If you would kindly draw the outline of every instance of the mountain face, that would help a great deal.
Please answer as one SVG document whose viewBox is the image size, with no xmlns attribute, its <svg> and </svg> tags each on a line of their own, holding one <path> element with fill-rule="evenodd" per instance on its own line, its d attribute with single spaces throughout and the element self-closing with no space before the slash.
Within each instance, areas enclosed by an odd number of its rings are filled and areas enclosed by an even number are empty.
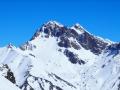
<svg viewBox="0 0 120 90">
<path fill-rule="evenodd" d="M 0 90 L 8 90 L 8 88 L 11 90 L 120 90 L 120 43 L 117 43 L 106 40 L 98 37 L 91 34 L 78 24 L 76 24 L 72 27 L 67 27 L 55 21 L 50 21 L 42 25 L 42 27 L 38 29 L 31 39 L 24 44 L 19 47 L 18 48 L 11 44 L 5 47 L 1 47 L 0 50 L 0 84 L 2 83 L 4 84 L 2 87 L 0 86 Z M 8 86 L 7 89 L 3 87 L 7 86 Z"/>
</svg>

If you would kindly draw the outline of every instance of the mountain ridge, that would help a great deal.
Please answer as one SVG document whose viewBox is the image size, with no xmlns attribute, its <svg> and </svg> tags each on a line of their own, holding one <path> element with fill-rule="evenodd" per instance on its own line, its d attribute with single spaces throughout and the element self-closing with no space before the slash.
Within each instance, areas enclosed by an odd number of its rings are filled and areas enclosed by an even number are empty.
<svg viewBox="0 0 120 90">
<path fill-rule="evenodd" d="M 49 34 L 44 37 L 49 37 L 49 35 L 51 32 L 52 36 L 59 37 L 60 35 L 66 34 L 66 37 L 67 35 L 71 35 L 69 33 L 72 33 L 73 35 L 72 36 L 68 36 L 68 39 L 69 37 L 74 37 L 74 38 L 76 37 L 76 39 L 78 39 L 81 38 L 82 40 L 79 40 L 80 43 L 82 44 L 82 46 L 84 46 L 84 48 L 88 49 L 89 47 L 85 47 L 88 46 L 88 45 L 85 46 L 85 45 L 83 45 L 84 44 L 90 43 L 93 40 L 93 41 L 96 41 L 96 43 L 99 43 L 99 44 L 101 43 L 101 44 L 104 43 L 103 49 L 105 48 L 105 46 L 107 46 L 107 44 L 111 44 L 112 43 L 112 41 L 108 41 L 98 37 L 99 37 L 95 36 L 94 35 L 90 33 L 86 30 L 80 24 L 76 24 L 73 26 L 72 27 L 68 27 L 61 24 L 55 21 L 50 21 L 45 24 L 42 25 L 42 27 L 36 31 L 36 33 L 33 35 L 33 37 L 30 39 L 30 41 L 35 39 L 36 37 L 39 36 L 41 32 L 44 32 L 45 34 Z M 83 40 L 88 40 L 88 41 L 83 41 Z M 85 42 L 82 44 L 82 42 Z M 99 47 L 98 45 L 95 45 Z M 96 52 L 98 52 L 97 50 Z M 67 34 L 68 33 L 68 34 Z M 89 39 L 89 40 L 88 39 Z M 93 39 L 94 39 L 94 40 Z M 99 42 L 100 42 L 100 43 Z M 99 53 L 100 53 L 100 52 Z"/>
<path fill-rule="evenodd" d="M 73 25 L 75 26 L 69 27 L 65 26 L 55 21 L 49 21 L 41 26 L 36 32 L 30 40 L 29 40 L 24 44 L 19 47 L 15 47 L 14 45 L 10 44 L 6 47 L 0 48 L 0 77 L 6 78 L 6 80 L 8 80 L 21 90 L 119 90 L 120 88 L 120 79 L 119 81 L 120 73 L 120 43 L 110 42 L 95 36 L 94 35 L 90 33 L 81 26 L 78 24 Z M 1 80 L 0 83 L 2 83 Z"/>
</svg>

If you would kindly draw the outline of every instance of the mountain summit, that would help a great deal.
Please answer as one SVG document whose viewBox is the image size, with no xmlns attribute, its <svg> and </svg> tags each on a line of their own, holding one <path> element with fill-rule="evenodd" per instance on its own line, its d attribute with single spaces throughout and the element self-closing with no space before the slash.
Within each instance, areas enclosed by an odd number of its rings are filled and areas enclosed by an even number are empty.
<svg viewBox="0 0 120 90">
<path fill-rule="evenodd" d="M 95 36 L 87 31 L 79 24 L 78 23 L 71 27 L 68 27 L 61 24 L 55 21 L 49 21 L 41 26 L 35 33 L 30 40 L 29 40 L 24 44 L 17 48 L 11 44 L 10 44 L 6 47 L 1 47 L 0 50 L 0 79 L 1 79 L 0 83 L 5 83 L 2 85 L 12 87 L 14 88 L 11 90 L 119 90 L 120 88 L 120 43 L 117 43 L 103 39 L 99 37 Z M 9 90 L 4 88 L 0 86 L 0 89 L 3 88 L 3 90 Z M 8 84 L 11 83 L 10 85 Z"/>
</svg>

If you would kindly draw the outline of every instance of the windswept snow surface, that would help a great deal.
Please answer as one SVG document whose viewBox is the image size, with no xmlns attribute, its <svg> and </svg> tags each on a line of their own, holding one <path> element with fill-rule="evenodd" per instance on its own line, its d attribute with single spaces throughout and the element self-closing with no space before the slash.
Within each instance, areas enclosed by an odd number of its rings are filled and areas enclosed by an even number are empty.
<svg viewBox="0 0 120 90">
<path fill-rule="evenodd" d="M 0 90 L 20 90 L 18 87 L 13 84 L 8 80 L 2 76 L 0 74 Z"/>
</svg>

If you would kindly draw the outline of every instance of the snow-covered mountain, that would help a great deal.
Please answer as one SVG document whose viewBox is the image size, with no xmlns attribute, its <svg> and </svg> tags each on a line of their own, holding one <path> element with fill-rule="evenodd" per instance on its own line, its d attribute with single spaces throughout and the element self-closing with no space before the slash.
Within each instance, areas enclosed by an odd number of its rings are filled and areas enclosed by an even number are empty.
<svg viewBox="0 0 120 90">
<path fill-rule="evenodd" d="M 93 35 L 86 30 L 81 26 L 79 24 L 75 24 L 75 25 L 71 27 L 67 27 L 55 21 L 50 21 L 42 25 L 42 27 L 38 29 L 31 39 L 24 44 L 19 47 L 15 47 L 14 45 L 10 44 L 4 47 L 0 47 L 0 90 L 54 90 L 120 90 L 120 43 L 117 43 L 107 40 L 101 38 Z"/>
</svg>

